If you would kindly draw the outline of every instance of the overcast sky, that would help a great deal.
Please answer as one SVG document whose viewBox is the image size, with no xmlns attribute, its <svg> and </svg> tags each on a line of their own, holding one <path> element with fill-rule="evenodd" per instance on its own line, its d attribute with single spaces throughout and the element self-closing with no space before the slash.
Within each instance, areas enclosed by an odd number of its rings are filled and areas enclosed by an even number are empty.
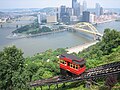
<svg viewBox="0 0 120 90">
<path fill-rule="evenodd" d="M 72 0 L 0 0 L 0 9 L 13 8 L 37 8 L 52 7 L 59 7 L 61 5 L 65 5 L 71 7 L 71 4 Z M 88 9 L 89 8 L 94 8 L 95 7 L 95 3 L 100 3 L 101 6 L 105 8 L 120 8 L 120 0 L 86 0 L 87 2 Z M 83 0 L 78 0 L 82 5 Z"/>
</svg>

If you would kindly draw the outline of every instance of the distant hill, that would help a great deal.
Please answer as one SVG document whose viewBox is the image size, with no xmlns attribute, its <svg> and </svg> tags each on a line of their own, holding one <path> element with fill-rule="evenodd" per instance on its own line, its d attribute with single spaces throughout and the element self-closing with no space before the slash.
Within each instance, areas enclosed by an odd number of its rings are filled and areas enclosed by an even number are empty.
<svg viewBox="0 0 120 90">
<path fill-rule="evenodd" d="M 9 16 L 9 15 L 3 12 L 0 12 L 0 19 L 2 17 Z"/>
<path fill-rule="evenodd" d="M 56 8 L 52 7 L 46 7 L 48 8 L 44 8 L 38 11 L 40 12 L 44 12 L 48 14 L 53 15 L 55 12 Z"/>
</svg>

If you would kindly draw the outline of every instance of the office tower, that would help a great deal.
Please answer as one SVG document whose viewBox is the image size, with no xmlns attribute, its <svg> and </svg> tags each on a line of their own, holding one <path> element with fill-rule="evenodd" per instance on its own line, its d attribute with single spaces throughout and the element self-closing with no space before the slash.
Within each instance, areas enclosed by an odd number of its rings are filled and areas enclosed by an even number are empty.
<svg viewBox="0 0 120 90">
<path fill-rule="evenodd" d="M 69 12 L 68 14 L 66 11 L 66 6 L 61 6 L 60 13 L 60 18 L 63 23 L 68 24 L 69 24 L 70 20 Z"/>
<path fill-rule="evenodd" d="M 56 10 L 57 22 L 61 21 L 60 20 L 60 9 L 58 8 L 56 8 Z"/>
<path fill-rule="evenodd" d="M 68 13 L 65 13 L 63 17 L 62 15 L 62 19 L 61 17 L 63 23 L 68 24 L 70 23 L 70 15 L 69 17 Z"/>
<path fill-rule="evenodd" d="M 55 15 L 53 16 L 47 16 L 47 23 L 56 23 L 57 21 L 57 16 Z"/>
<path fill-rule="evenodd" d="M 89 22 L 90 20 L 90 12 L 88 11 L 83 11 L 82 21 L 85 22 Z"/>
<path fill-rule="evenodd" d="M 71 8 L 67 7 L 66 10 L 66 14 L 67 12 L 69 16 L 72 16 L 73 14 L 73 8 Z"/>
<path fill-rule="evenodd" d="M 83 11 L 87 11 L 87 2 L 85 1 L 83 1 Z"/>
<path fill-rule="evenodd" d="M 80 15 L 82 15 L 83 10 L 83 6 L 81 4 L 80 6 Z"/>
<path fill-rule="evenodd" d="M 38 19 L 38 23 L 41 24 L 44 19 L 45 21 L 47 17 L 46 13 L 38 13 L 37 17 Z"/>
<path fill-rule="evenodd" d="M 62 18 L 66 13 L 66 6 L 61 6 L 60 9 L 60 18 Z"/>
<path fill-rule="evenodd" d="M 77 21 L 78 20 L 77 16 L 72 16 L 70 17 L 70 21 L 74 22 L 72 21 Z"/>
<path fill-rule="evenodd" d="M 75 14 L 78 18 L 80 15 L 80 3 L 77 3 L 76 5 Z"/>
<path fill-rule="evenodd" d="M 73 11 L 73 15 L 76 15 L 76 10 L 77 12 L 76 8 L 77 4 L 77 0 L 72 0 L 72 5 Z"/>
<path fill-rule="evenodd" d="M 96 3 L 96 16 L 100 16 L 100 4 L 98 3 Z"/>
<path fill-rule="evenodd" d="M 100 7 L 100 15 L 103 15 L 104 14 L 103 9 L 104 8 Z"/>
<path fill-rule="evenodd" d="M 93 23 L 95 22 L 95 15 L 94 14 L 90 14 L 90 22 Z"/>
<path fill-rule="evenodd" d="M 37 16 L 38 22 L 40 25 L 41 23 L 41 17 L 40 12 Z"/>
<path fill-rule="evenodd" d="M 75 7 L 76 2 L 77 4 L 77 0 L 72 0 L 72 7 L 74 10 Z"/>
</svg>

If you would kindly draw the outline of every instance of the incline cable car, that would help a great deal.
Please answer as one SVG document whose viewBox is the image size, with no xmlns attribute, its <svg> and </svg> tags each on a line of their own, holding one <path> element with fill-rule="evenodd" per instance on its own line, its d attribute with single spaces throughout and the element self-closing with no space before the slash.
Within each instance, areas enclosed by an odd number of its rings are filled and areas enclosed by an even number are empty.
<svg viewBox="0 0 120 90">
<path fill-rule="evenodd" d="M 62 75 L 67 76 L 73 76 L 76 75 L 74 76 L 82 74 L 86 69 L 85 63 L 87 62 L 82 58 L 79 58 L 71 54 L 63 54 L 61 55 L 60 55 L 59 59 L 60 57 L 60 65 L 59 63 L 60 67 L 60 71 Z"/>
</svg>

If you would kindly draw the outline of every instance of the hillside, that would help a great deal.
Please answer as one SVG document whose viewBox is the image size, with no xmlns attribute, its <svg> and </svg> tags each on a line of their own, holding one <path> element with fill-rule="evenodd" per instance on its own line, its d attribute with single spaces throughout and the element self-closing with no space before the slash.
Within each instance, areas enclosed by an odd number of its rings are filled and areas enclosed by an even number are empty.
<svg viewBox="0 0 120 90">
<path fill-rule="evenodd" d="M 3 12 L 0 12 L 0 19 L 2 17 L 9 16 L 9 15 Z"/>
<path fill-rule="evenodd" d="M 3 51 L 0 52 L 0 72 L 1 70 L 0 77 L 0 88 L 1 90 L 5 89 L 10 90 L 26 89 L 30 88 L 28 84 L 28 82 L 29 82 L 45 78 L 47 78 L 55 76 L 60 75 L 59 65 L 58 63 L 59 59 L 57 57 L 58 55 L 68 52 L 64 49 L 58 49 L 54 51 L 50 49 L 43 53 L 39 53 L 31 57 L 24 58 L 23 55 L 22 51 L 18 49 L 14 46 L 10 47 L 6 47 Z M 101 41 L 97 43 L 97 44 L 90 47 L 77 54 L 73 53 L 74 54 L 79 57 L 85 58 L 87 62 L 86 63 L 87 69 L 101 65 L 113 62 L 120 61 L 120 32 L 119 32 L 115 30 L 106 29 L 104 33 L 104 35 Z M 59 86 L 59 90 L 90 90 L 84 87 L 85 82 L 77 82 L 73 83 L 66 83 L 66 87 L 64 87 L 61 83 Z M 105 89 L 107 90 L 107 88 L 108 87 L 104 86 L 105 80 L 102 79 L 97 81 L 98 85 L 93 84 L 91 87 L 91 90 L 106 90 Z M 51 85 L 51 90 L 55 90 L 55 85 Z M 44 90 L 48 89 L 49 88 L 45 86 L 43 89 Z M 118 83 L 114 86 L 120 86 L 120 83 Z M 120 79 L 118 79 L 118 82 L 120 82 Z M 114 89 L 112 90 L 116 90 L 118 89 Z M 36 89 L 39 90 L 39 88 Z"/>
</svg>

